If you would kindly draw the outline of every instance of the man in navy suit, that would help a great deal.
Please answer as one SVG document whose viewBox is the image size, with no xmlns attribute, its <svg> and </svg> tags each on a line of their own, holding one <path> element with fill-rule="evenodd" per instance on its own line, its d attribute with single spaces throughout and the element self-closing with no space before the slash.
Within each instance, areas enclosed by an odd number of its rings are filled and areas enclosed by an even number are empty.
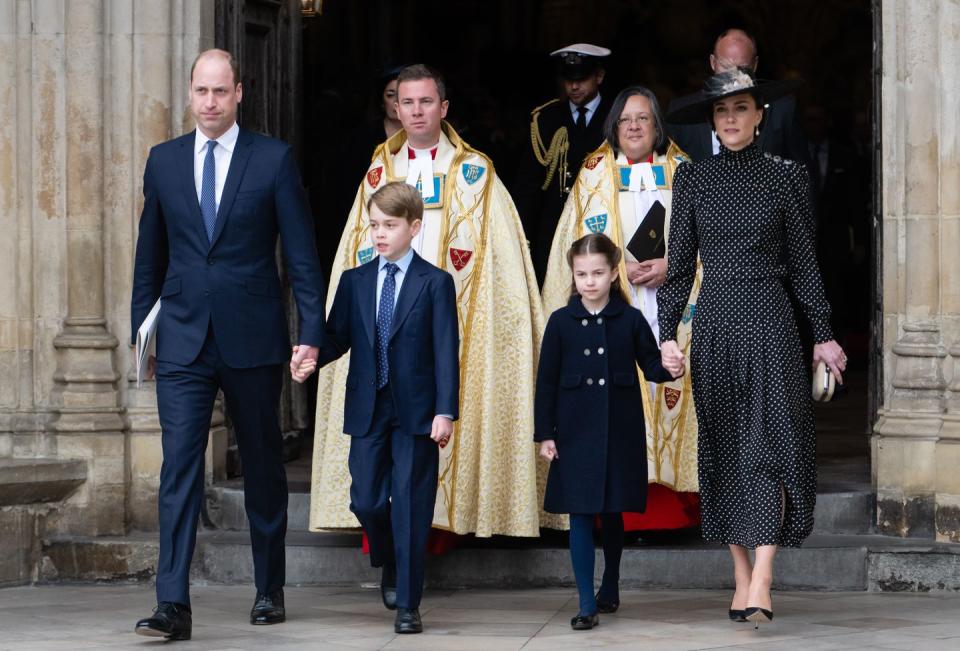
<svg viewBox="0 0 960 651">
<path fill-rule="evenodd" d="M 255 625 L 284 622 L 285 538 L 288 493 L 282 461 L 278 411 L 283 367 L 291 355 L 275 252 L 278 235 L 298 307 L 300 336 L 293 363 L 316 357 L 323 342 L 323 282 L 314 241 L 314 228 L 292 151 L 288 144 L 240 129 L 235 121 L 242 91 L 238 70 L 229 52 L 209 49 L 198 56 L 191 71 L 190 102 L 198 130 L 152 148 L 144 172 L 144 203 L 139 225 L 132 297 L 132 329 L 135 333 L 158 298 L 162 299 L 156 335 L 157 352 L 147 376 L 155 369 L 163 454 L 158 503 L 160 540 L 156 587 L 158 605 L 153 615 L 136 623 L 137 634 L 172 639 L 190 639 L 192 623 L 188 579 L 204 485 L 204 457 L 212 409 L 218 390 L 223 390 L 243 462 L 245 503 L 250 526 L 257 594 L 249 620 Z"/>
<path fill-rule="evenodd" d="M 410 246 L 422 227 L 423 201 L 419 192 L 404 182 L 387 183 L 369 198 L 370 234 L 379 256 L 365 265 L 343 272 L 327 324 L 327 337 L 316 364 L 325 365 L 352 351 L 346 385 L 344 432 L 352 436 L 349 456 L 351 509 L 368 535 L 371 565 L 383 568 L 381 588 L 385 607 L 397 610 L 394 630 L 398 633 L 421 633 L 422 625 L 418 609 L 423 589 L 425 550 L 434 512 L 438 478 L 439 448 L 448 444 L 458 412 L 459 388 L 459 341 L 455 287 L 452 275 L 421 259 Z M 315 364 L 311 359 L 300 366 L 302 373 L 313 372 Z M 302 379 L 295 370 L 294 379 Z"/>
</svg>

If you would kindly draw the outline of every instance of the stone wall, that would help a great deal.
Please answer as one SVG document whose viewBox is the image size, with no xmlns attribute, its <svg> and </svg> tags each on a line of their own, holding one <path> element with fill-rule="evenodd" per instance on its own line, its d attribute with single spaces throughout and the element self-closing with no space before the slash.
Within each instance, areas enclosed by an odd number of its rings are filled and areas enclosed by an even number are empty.
<svg viewBox="0 0 960 651">
<path fill-rule="evenodd" d="M 186 119 L 189 65 L 198 50 L 213 46 L 215 0 L 0 0 L 0 139 L 0 458 L 85 459 L 88 479 L 76 493 L 47 517 L 47 533 L 86 535 L 124 534 L 131 528 L 155 528 L 155 496 L 161 456 L 153 385 L 137 390 L 131 379 L 129 301 L 136 229 L 142 198 L 142 173 L 149 147 L 192 128 Z"/>
<path fill-rule="evenodd" d="M 960 541 L 960 319 L 960 113 L 960 2 L 932 0 L 884 0 L 882 7 L 883 295 L 885 370 L 884 403 L 875 426 L 873 461 L 878 503 L 878 527 L 882 533 Z"/>
</svg>

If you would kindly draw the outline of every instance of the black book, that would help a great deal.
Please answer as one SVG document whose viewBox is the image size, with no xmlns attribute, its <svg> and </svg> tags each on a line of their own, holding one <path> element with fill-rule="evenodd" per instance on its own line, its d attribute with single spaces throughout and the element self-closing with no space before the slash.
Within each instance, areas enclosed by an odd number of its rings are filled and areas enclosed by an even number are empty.
<svg viewBox="0 0 960 651">
<path fill-rule="evenodd" d="M 666 212 L 661 202 L 655 201 L 632 237 L 626 248 L 638 262 L 665 257 L 666 253 L 664 235 Z"/>
</svg>

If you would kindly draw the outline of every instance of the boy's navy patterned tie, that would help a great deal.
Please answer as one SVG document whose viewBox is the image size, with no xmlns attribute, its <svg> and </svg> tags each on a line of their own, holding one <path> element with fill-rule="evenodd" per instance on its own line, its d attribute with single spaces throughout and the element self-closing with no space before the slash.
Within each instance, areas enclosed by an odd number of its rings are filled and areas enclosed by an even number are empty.
<svg viewBox="0 0 960 651">
<path fill-rule="evenodd" d="M 214 151 L 217 144 L 217 140 L 208 140 L 202 175 L 200 203 L 201 212 L 209 242 L 212 244 L 216 217 L 216 184 Z"/>
<path fill-rule="evenodd" d="M 383 388 L 389 380 L 389 365 L 387 350 L 391 332 L 394 309 L 396 282 L 395 275 L 400 269 L 395 263 L 387 263 L 384 267 L 386 274 L 381 290 L 377 319 L 377 389 Z"/>
</svg>

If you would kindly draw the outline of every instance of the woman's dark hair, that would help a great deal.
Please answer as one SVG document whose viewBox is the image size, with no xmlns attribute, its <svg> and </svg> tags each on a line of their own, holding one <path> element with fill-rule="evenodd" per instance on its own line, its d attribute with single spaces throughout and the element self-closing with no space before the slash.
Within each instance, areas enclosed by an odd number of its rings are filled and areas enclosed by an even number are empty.
<svg viewBox="0 0 960 651">
<path fill-rule="evenodd" d="M 646 87 L 638 85 L 634 85 L 626 88 L 619 93 L 614 100 L 603 127 L 604 138 L 616 151 L 620 150 L 618 138 L 618 127 L 617 123 L 621 116 L 630 97 L 639 95 L 647 98 L 649 102 L 653 119 L 653 124 L 656 134 L 653 148 L 657 153 L 662 155 L 666 152 L 669 142 L 661 109 L 658 101 L 654 93 Z"/>
<path fill-rule="evenodd" d="M 604 256 L 612 269 L 617 270 L 621 260 L 622 253 L 619 247 L 607 236 L 601 233 L 590 233 L 575 241 L 568 250 L 566 258 L 572 273 L 574 258 L 591 254 L 599 254 Z M 611 283 L 611 292 L 621 292 L 620 277 L 619 274 Z M 571 296 L 577 295 L 575 280 L 571 286 Z"/>
</svg>

